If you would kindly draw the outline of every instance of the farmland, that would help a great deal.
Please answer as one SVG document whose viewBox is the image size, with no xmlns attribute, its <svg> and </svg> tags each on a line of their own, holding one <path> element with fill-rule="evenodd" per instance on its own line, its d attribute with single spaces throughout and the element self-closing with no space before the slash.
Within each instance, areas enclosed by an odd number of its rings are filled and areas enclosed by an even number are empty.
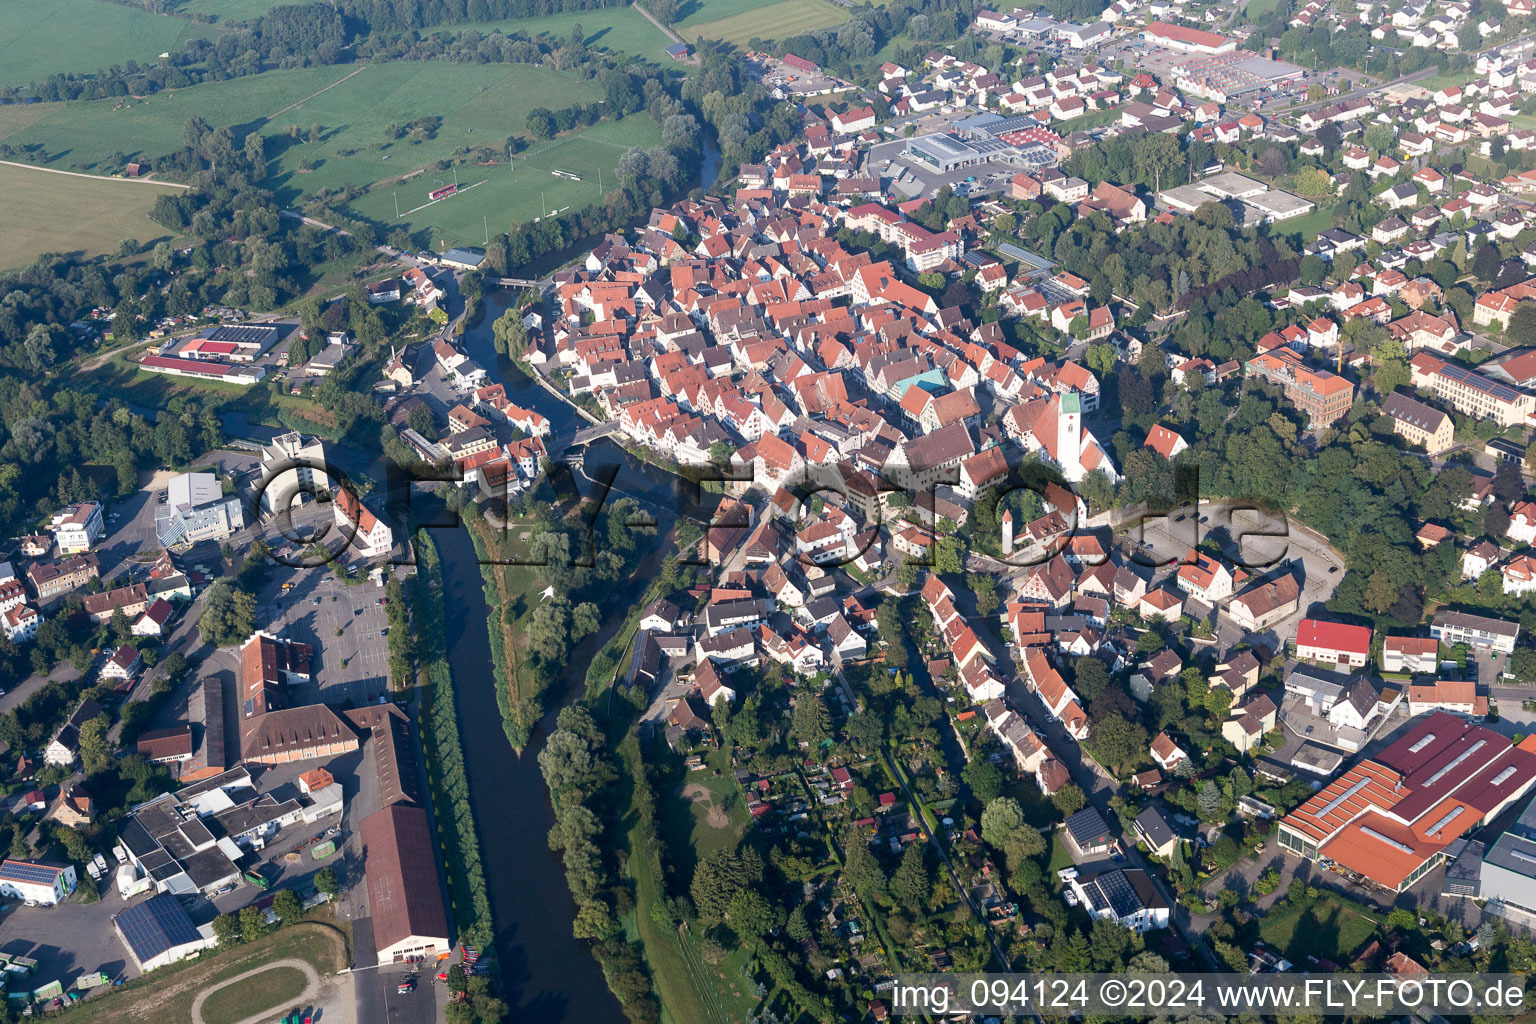
<svg viewBox="0 0 1536 1024">
<path fill-rule="evenodd" d="M 0 16 L 7 28 L 0 43 L 0 86 L 23 86 L 61 72 L 90 72 L 131 59 L 152 63 L 161 52 L 178 49 L 188 38 L 213 36 L 218 30 L 206 25 L 197 25 L 186 19 L 154 15 L 141 8 L 92 0 L 51 0 L 46 4 L 17 0 L 0 0 Z"/>
<path fill-rule="evenodd" d="M 849 11 L 835 6 L 825 0 L 782 0 L 765 6 L 749 6 L 736 13 L 710 20 L 687 23 L 684 37 L 697 36 L 725 41 L 745 47 L 752 38 L 785 38 L 818 29 L 836 26 L 849 20 Z M 721 7 L 741 6 L 736 0 L 722 0 Z M 703 11 L 707 13 L 714 5 L 706 3 Z"/>
<path fill-rule="evenodd" d="M 43 252 L 81 252 L 92 255 L 115 251 L 122 240 L 133 237 L 145 242 L 167 235 L 165 229 L 147 217 L 158 195 L 171 190 L 170 186 L 116 179 L 92 179 L 0 164 L 0 204 L 8 211 L 0 238 L 0 270 L 26 265 Z"/>
<path fill-rule="evenodd" d="M 284 204 L 295 204 L 328 188 L 380 186 L 355 204 L 359 212 L 386 225 L 393 224 L 396 191 L 402 213 L 424 204 L 435 180 L 452 180 L 452 172 L 418 172 L 466 147 L 490 146 L 500 153 L 507 138 L 524 130 L 528 112 L 535 107 L 559 108 L 600 98 L 594 85 L 574 75 L 526 65 L 469 65 L 439 62 L 404 62 L 348 68 L 330 67 L 273 71 L 236 80 L 173 90 L 118 108 L 116 99 L 50 105 L 13 119 L 0 107 L 0 141 L 38 149 L 49 166 L 99 172 L 119 170 L 122 157 L 153 157 L 179 148 L 184 122 L 195 113 L 215 125 L 235 125 L 238 134 L 255 129 L 268 137 L 268 180 Z M 460 166 L 457 177 L 462 184 L 485 182 L 401 220 L 412 230 L 436 226 L 448 243 L 482 240 L 484 223 L 503 229 L 511 222 L 538 216 L 542 210 L 586 205 L 599 197 L 598 174 L 610 174 L 626 147 L 657 144 L 660 132 L 648 116 L 636 115 L 619 122 L 605 122 L 528 148 L 513 165 Z M 433 116 L 443 119 L 435 132 L 388 140 L 385 128 Z M 302 138 L 316 124 L 321 129 L 316 143 L 289 138 L 285 130 L 296 125 Z M 581 182 L 551 176 L 556 169 L 579 174 Z"/>
</svg>

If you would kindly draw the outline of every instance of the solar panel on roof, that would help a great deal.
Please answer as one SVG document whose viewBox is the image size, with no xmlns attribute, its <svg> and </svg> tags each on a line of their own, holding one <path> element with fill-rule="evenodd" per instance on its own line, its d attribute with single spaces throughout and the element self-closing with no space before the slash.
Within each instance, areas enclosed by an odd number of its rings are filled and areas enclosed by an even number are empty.
<svg viewBox="0 0 1536 1024">
<path fill-rule="evenodd" d="M 61 869 L 26 862 L 7 861 L 0 865 L 0 879 L 52 886 Z"/>
<path fill-rule="evenodd" d="M 168 894 L 160 894 L 147 901 L 124 911 L 116 916 L 115 921 L 124 938 L 140 962 L 149 960 L 176 946 L 197 942 L 199 935 L 178 899 Z"/>
</svg>

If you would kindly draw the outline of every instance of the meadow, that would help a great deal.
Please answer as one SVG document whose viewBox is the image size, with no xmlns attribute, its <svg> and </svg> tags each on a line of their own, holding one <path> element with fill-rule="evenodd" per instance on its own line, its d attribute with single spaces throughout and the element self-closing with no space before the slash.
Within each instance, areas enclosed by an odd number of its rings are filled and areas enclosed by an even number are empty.
<svg viewBox="0 0 1536 1024">
<path fill-rule="evenodd" d="M 573 11 L 528 18 L 449 25 L 423 31 L 425 35 L 437 32 L 455 34 L 465 30 L 488 34 L 498 30 L 507 35 L 522 33 L 532 38 L 546 37 L 551 43 L 569 40 L 573 26 L 580 24 L 588 47 L 629 53 L 663 63 L 670 63 L 664 51 L 673 41 L 630 6 Z"/>
<path fill-rule="evenodd" d="M 327 188 L 377 186 L 354 204 L 358 212 L 387 226 L 395 223 L 395 199 L 408 230 L 436 227 L 447 244 L 483 241 L 486 223 L 503 231 L 510 223 L 539 216 L 543 210 L 586 205 L 599 197 L 599 174 L 610 175 L 626 147 L 659 144 L 657 125 L 642 113 L 530 146 L 513 163 L 458 168 L 459 183 L 476 187 L 420 210 L 436 183 L 453 180 L 453 172 L 423 171 L 462 148 L 488 146 L 502 153 L 507 137 L 524 132 L 528 112 L 539 105 L 553 109 L 600 99 L 596 87 L 575 75 L 527 65 L 472 65 L 441 62 L 404 62 L 391 64 L 282 70 L 230 81 L 167 91 L 143 101 L 104 100 L 0 109 L 0 141 L 39 152 L 49 167 L 102 173 L 118 171 L 121 157 L 154 157 L 180 147 L 184 122 L 195 113 L 216 126 L 235 126 L 237 136 L 256 129 L 268 137 L 268 184 L 285 204 L 297 204 Z M 434 138 L 386 139 L 385 126 L 433 116 L 443 118 Z M 304 137 L 315 124 L 320 127 L 319 142 L 295 141 L 285 133 L 293 125 Z M 553 169 L 576 173 L 580 182 L 551 175 Z"/>
<path fill-rule="evenodd" d="M 752 38 L 772 39 L 789 37 L 818 29 L 833 27 L 848 22 L 851 12 L 824 0 L 784 0 L 764 6 L 747 4 L 742 0 L 706 0 L 701 11 L 692 13 L 684 20 L 685 28 L 679 31 L 686 38 L 701 37 L 721 40 L 745 47 Z M 714 15 L 711 20 L 689 21 L 694 17 L 725 9 L 740 7 L 735 12 L 722 16 Z"/>
<path fill-rule="evenodd" d="M 577 133 L 534 145 L 509 166 L 504 163 L 489 167 L 463 166 L 457 172 L 459 183 L 474 186 L 409 214 L 405 212 L 423 204 L 435 181 L 449 178 L 437 172 L 398 186 L 381 185 L 350 205 L 357 213 L 388 228 L 400 225 L 413 233 L 430 227 L 431 245 L 482 244 L 487 227 L 492 232 L 505 230 L 513 223 L 532 220 L 547 212 L 588 206 L 617 185 L 612 173 L 620 156 L 628 147 L 660 145 L 660 133 L 652 119 L 641 113 L 617 122 L 604 122 Z M 583 180 L 574 181 L 551 174 L 554 169 L 579 174 Z M 397 197 L 402 217 L 396 220 L 394 212 Z"/>
<path fill-rule="evenodd" d="M 0 39 L 0 86 L 25 86 L 56 73 L 96 71 L 132 59 L 153 64 L 160 53 L 179 49 L 186 39 L 211 36 L 220 31 L 212 26 L 195 24 L 187 19 L 152 14 L 143 9 L 97 0 L 50 0 L 46 5 L 26 0 L 0 0 L 0 20 L 6 27 Z"/>
<path fill-rule="evenodd" d="M 0 164 L 0 206 L 7 210 L 0 236 L 0 270 L 27 265 L 43 252 L 80 252 L 90 256 L 116 251 L 122 240 L 133 237 L 144 243 L 167 236 L 166 230 L 147 216 L 157 196 L 173 189 L 169 186 L 118 179 L 95 179 Z"/>
</svg>

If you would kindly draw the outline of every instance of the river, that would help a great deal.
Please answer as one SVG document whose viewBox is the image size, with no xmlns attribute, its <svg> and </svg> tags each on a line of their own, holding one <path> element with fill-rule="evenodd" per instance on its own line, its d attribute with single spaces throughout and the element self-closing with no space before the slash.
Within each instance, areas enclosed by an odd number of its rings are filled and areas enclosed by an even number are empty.
<svg viewBox="0 0 1536 1024">
<path fill-rule="evenodd" d="M 555 818 L 536 759 L 560 706 L 581 693 L 587 663 L 623 623 L 629 609 L 626 594 L 617 592 L 604 608 L 603 628 L 573 649 L 569 667 L 545 698 L 551 708 L 520 757 L 512 751 L 501 725 L 486 624 L 488 616 L 476 552 L 466 529 L 435 532 L 444 567 L 448 620 L 448 648 L 468 776 L 468 796 L 477 821 L 505 997 L 511 1009 L 510 1020 L 557 1024 L 604 1024 L 623 1021 L 622 1009 L 607 987 L 599 966 L 570 932 L 575 909 L 559 858 L 544 841 Z M 570 407 L 493 353 L 491 326 L 511 296 L 491 293 L 482 323 L 465 334 L 466 352 L 504 384 L 511 400 L 548 416 L 555 435 L 580 425 L 580 418 Z M 587 464 L 619 465 L 618 487 L 657 503 L 660 534 L 666 534 L 676 518 L 665 514 L 674 498 L 671 474 L 637 462 L 606 440 L 588 448 Z M 642 566 L 642 577 L 654 572 L 662 553 L 657 543 Z"/>
</svg>

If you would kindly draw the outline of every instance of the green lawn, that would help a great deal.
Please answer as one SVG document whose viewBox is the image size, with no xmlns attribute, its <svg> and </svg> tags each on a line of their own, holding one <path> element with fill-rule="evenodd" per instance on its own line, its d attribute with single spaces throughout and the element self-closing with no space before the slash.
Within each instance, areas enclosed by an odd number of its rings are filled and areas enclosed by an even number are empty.
<svg viewBox="0 0 1536 1024">
<path fill-rule="evenodd" d="M 48 4 L 19 0 L 0 0 L 0 18 L 7 28 L 0 40 L 0 85 L 25 86 L 56 73 L 93 72 L 130 59 L 153 63 L 160 53 L 177 50 L 187 39 L 211 37 L 220 31 L 208 25 L 197 25 L 186 19 L 152 14 L 142 7 L 91 0 L 49 0 Z"/>
<path fill-rule="evenodd" d="M 1304 969 L 1306 957 L 1310 955 L 1331 960 L 1343 967 L 1347 966 L 1378 930 L 1376 921 L 1354 908 L 1327 896 L 1308 908 L 1285 906 L 1275 908 L 1260 921 L 1260 935 L 1265 942 L 1281 951 L 1284 957 Z"/>
<path fill-rule="evenodd" d="M 1332 226 L 1332 204 L 1329 197 L 1320 197 L 1312 200 L 1319 204 L 1318 208 L 1303 216 L 1268 225 L 1272 235 L 1284 235 L 1299 234 L 1304 242 L 1316 239 L 1318 235 Z"/>
<path fill-rule="evenodd" d="M 597 87 L 575 75 L 527 65 L 473 65 L 442 62 L 405 62 L 386 65 L 279 70 L 230 81 L 167 91 L 143 101 L 104 100 L 52 105 L 34 118 L 0 116 L 0 139 L 17 146 L 40 148 L 49 166 L 94 172 L 117 171 L 125 157 L 143 156 L 151 159 L 180 147 L 184 122 L 195 113 L 216 126 L 234 126 L 238 137 L 257 129 L 268 138 L 268 185 L 289 205 L 329 188 L 379 186 L 355 205 L 360 214 L 392 226 L 398 197 L 402 224 L 413 230 L 435 228 L 433 241 L 448 244 L 482 242 L 487 224 L 494 231 L 557 209 L 589 205 L 614 183 L 610 175 L 627 147 L 659 144 L 659 129 L 646 114 L 603 123 L 530 147 L 512 164 L 460 167 L 457 180 L 474 188 L 420 210 L 435 182 L 452 180 L 452 172 L 421 171 L 467 146 L 491 146 L 500 153 L 507 137 L 524 132 L 528 111 L 541 106 L 556 109 L 601 98 Z M 435 115 L 443 120 L 434 138 L 387 140 L 384 127 Z M 293 141 L 285 132 L 296 125 L 302 136 L 318 124 L 319 142 Z M 580 182 L 554 176 L 553 169 L 580 174 Z"/>
<path fill-rule="evenodd" d="M 1249 0 L 1244 10 L 1244 17 L 1251 22 L 1256 22 L 1274 11 L 1278 6 L 1278 0 Z"/>
<path fill-rule="evenodd" d="M 746 47 L 752 38 L 772 39 L 784 38 L 820 29 L 841 25 L 849 20 L 851 12 L 824 0 L 781 0 L 767 5 L 750 5 L 731 14 L 690 23 L 686 26 L 685 39 L 697 36 L 725 41 Z M 721 9 L 741 3 L 743 0 L 721 0 Z M 711 0 L 706 0 L 703 14 L 708 15 L 713 7 Z"/>
</svg>

